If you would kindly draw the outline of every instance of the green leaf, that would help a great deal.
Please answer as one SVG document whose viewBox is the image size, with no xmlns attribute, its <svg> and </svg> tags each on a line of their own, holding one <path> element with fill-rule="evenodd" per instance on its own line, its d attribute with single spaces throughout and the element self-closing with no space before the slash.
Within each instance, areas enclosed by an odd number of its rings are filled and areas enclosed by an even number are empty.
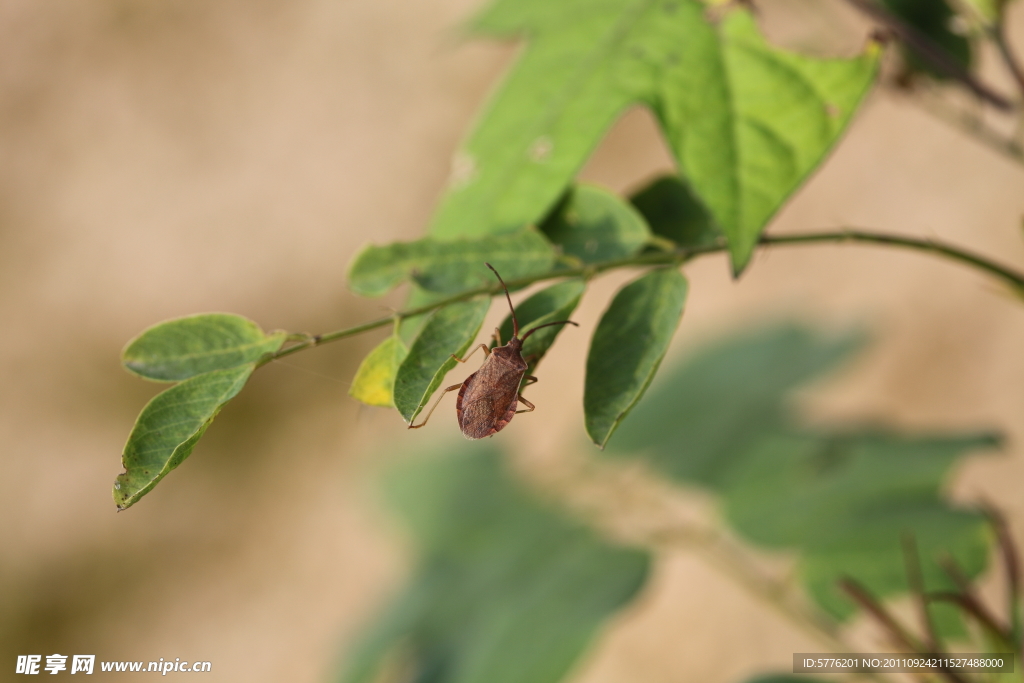
<svg viewBox="0 0 1024 683">
<path fill-rule="evenodd" d="M 568 319 L 578 304 L 586 287 L 585 281 L 581 279 L 570 279 L 541 290 L 517 305 L 516 311 L 522 334 L 537 326 L 552 322 Z M 529 367 L 526 374 L 530 376 L 557 337 L 566 327 L 554 325 L 538 331 L 525 340 L 522 351 L 524 358 L 528 359 Z M 500 332 L 503 343 L 507 343 L 513 332 L 513 322 L 510 314 L 503 322 L 500 328 Z"/>
<path fill-rule="evenodd" d="M 448 371 L 458 362 L 450 356 L 455 354 L 461 357 L 474 341 L 490 306 L 490 297 L 482 296 L 468 301 L 449 305 L 434 312 L 428 319 L 397 371 L 394 387 L 394 404 L 406 422 L 411 423 L 420 412 L 429 398 L 440 385 Z"/>
<path fill-rule="evenodd" d="M 723 239 L 722 234 L 705 207 L 703 206 L 683 179 L 677 176 L 665 176 L 658 179 L 631 197 L 630 200 L 646 221 L 652 232 L 683 247 L 704 247 L 716 244 Z"/>
<path fill-rule="evenodd" d="M 746 264 L 765 224 L 835 143 L 875 75 L 879 51 L 875 46 L 853 60 L 824 60 L 792 54 L 766 44 L 747 10 L 736 9 L 709 23 L 707 6 L 696 0 L 563 0 L 498 0 L 476 22 L 479 31 L 495 35 L 526 38 L 529 44 L 457 157 L 450 187 L 432 223 L 431 234 L 445 239 L 507 232 L 535 222 L 548 212 L 615 119 L 634 103 L 646 104 L 656 115 L 681 171 L 726 234 L 736 272 Z"/>
<path fill-rule="evenodd" d="M 391 496 L 418 543 L 419 566 L 403 592 L 381 614 L 366 640 L 351 656 L 349 669 L 341 679 L 344 683 L 370 683 L 389 652 L 399 653 L 405 680 L 438 683 L 554 683 L 562 681 L 593 640 L 604 621 L 634 598 L 649 574 L 650 558 L 645 552 L 613 546 L 530 495 L 505 473 L 492 446 L 474 443 L 462 457 L 422 458 L 391 479 Z"/>
<path fill-rule="evenodd" d="M 358 369 L 349 392 L 350 396 L 368 405 L 375 406 L 390 407 L 394 405 L 393 396 L 395 379 L 398 368 L 409 351 L 395 334 L 384 339 L 363 361 Z"/>
<path fill-rule="evenodd" d="M 952 587 L 936 560 L 948 552 L 970 577 L 978 575 L 984 567 L 991 543 L 983 518 L 975 512 L 954 507 L 940 493 L 951 468 L 965 453 L 997 443 L 991 435 L 897 435 L 877 430 L 805 430 L 793 418 L 786 399 L 793 390 L 834 365 L 856 345 L 855 337 L 823 338 L 791 325 L 713 345 L 681 368 L 665 374 L 620 432 L 611 450 L 625 457 L 642 457 L 666 475 L 686 485 L 703 485 L 721 496 L 724 517 L 741 536 L 764 547 L 797 551 L 799 576 L 810 594 L 826 612 L 841 620 L 854 612 L 854 606 L 835 587 L 844 575 L 854 578 L 877 596 L 886 597 L 908 592 L 902 541 L 904 534 L 912 534 L 918 547 L 926 590 L 940 590 Z M 963 631 L 955 612 L 935 610 L 939 630 L 949 636 Z"/>
<path fill-rule="evenodd" d="M 650 239 L 650 232 L 642 216 L 631 206 L 609 191 L 592 185 L 580 184 L 572 188 L 558 208 L 541 226 L 543 232 L 553 243 L 562 247 L 563 254 L 574 257 L 586 264 L 629 257 L 640 251 Z"/>
<path fill-rule="evenodd" d="M 619 430 L 609 446 L 611 452 L 642 453 L 662 471 L 673 478 L 714 487 L 720 485 L 734 458 L 740 457 L 753 442 L 782 423 L 787 414 L 786 398 L 792 390 L 835 366 L 861 344 L 861 336 L 849 334 L 828 339 L 822 338 L 801 327 L 783 325 L 754 332 L 741 337 L 722 340 L 697 354 L 683 366 L 672 370 L 669 378 L 655 385 L 640 407 Z M 686 451 L 682 452 L 679 445 L 686 443 Z"/>
<path fill-rule="evenodd" d="M 966 452 L 994 445 L 990 435 L 912 438 L 880 433 L 856 433 L 835 435 L 771 436 L 761 439 L 744 455 L 741 468 L 736 465 L 721 490 L 725 514 L 736 530 L 758 544 L 773 548 L 801 548 L 800 572 L 811 593 L 826 610 L 840 619 L 853 613 L 854 607 L 836 587 L 843 576 L 853 576 L 876 595 L 887 596 L 908 591 L 902 538 L 907 532 L 915 536 L 926 590 L 954 590 L 955 586 L 936 561 L 947 553 L 973 577 L 984 568 L 989 545 L 987 522 L 982 514 L 953 509 L 939 497 L 939 490 L 950 468 Z"/>
<path fill-rule="evenodd" d="M 404 318 L 398 322 L 397 335 L 406 348 L 410 348 L 429 318 L 430 312 Z M 425 291 L 414 283 L 410 287 L 409 295 L 406 301 L 406 310 L 432 305 L 446 298 L 448 295 Z"/>
<path fill-rule="evenodd" d="M 367 296 L 381 296 L 404 280 L 411 279 L 424 289 L 432 292 L 453 294 L 484 285 L 496 283 L 492 272 L 484 264 L 489 261 L 507 281 L 549 272 L 557 256 L 550 243 L 535 229 L 529 228 L 513 234 L 490 237 L 442 242 L 429 238 L 407 243 L 397 242 L 381 247 L 369 245 L 357 255 L 349 270 L 350 286 L 355 293 Z"/>
<path fill-rule="evenodd" d="M 113 492 L 114 501 L 121 510 L 131 506 L 147 493 L 166 475 L 190 455 L 196 444 L 222 407 L 240 391 L 256 367 L 251 363 L 238 367 L 215 371 L 193 377 L 157 395 L 142 410 L 124 448 L 122 462 L 125 472 L 117 476 Z"/>
<path fill-rule="evenodd" d="M 688 287 L 685 278 L 674 268 L 653 270 L 621 289 L 603 315 L 594 334 L 587 360 L 584 399 L 586 429 L 592 440 L 602 449 L 619 424 L 643 395 L 659 366 L 682 316 Z"/>
<path fill-rule="evenodd" d="M 178 381 L 216 370 L 231 368 L 258 361 L 263 355 L 278 351 L 288 335 L 283 331 L 266 334 L 252 321 L 237 315 L 215 313 L 189 316 L 163 322 L 147 329 L 129 343 L 122 353 L 122 362 L 127 370 L 147 379 L 158 381 Z"/>
</svg>

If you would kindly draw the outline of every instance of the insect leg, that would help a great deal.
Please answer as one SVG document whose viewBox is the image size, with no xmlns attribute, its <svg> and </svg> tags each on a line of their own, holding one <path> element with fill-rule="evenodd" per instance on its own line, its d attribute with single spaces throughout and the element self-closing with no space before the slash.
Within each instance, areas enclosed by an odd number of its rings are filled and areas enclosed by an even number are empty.
<svg viewBox="0 0 1024 683">
<path fill-rule="evenodd" d="M 467 362 L 470 357 L 475 353 L 477 349 L 483 349 L 485 356 L 490 356 L 490 349 L 484 344 L 480 344 L 475 348 L 470 353 L 465 359 L 461 358 L 454 354 L 451 354 L 451 357 L 461 363 Z"/>
<path fill-rule="evenodd" d="M 428 412 L 426 417 L 420 424 L 415 425 L 410 422 L 407 429 L 417 429 L 424 426 L 427 422 L 439 403 L 446 393 L 461 388 L 462 384 L 453 385 L 446 388 L 442 391 Z"/>
<path fill-rule="evenodd" d="M 496 327 L 493 334 L 493 338 L 496 343 L 496 346 L 502 346 L 502 343 L 500 333 L 500 329 Z"/>
<path fill-rule="evenodd" d="M 534 404 L 523 398 L 521 394 L 522 390 L 538 381 L 538 378 L 534 376 L 526 376 L 522 385 L 520 388 L 520 392 L 517 397 L 518 401 L 528 406 L 528 410 L 515 411 L 518 413 L 527 412 L 532 412 L 535 408 Z"/>
<path fill-rule="evenodd" d="M 519 394 L 517 398 L 519 402 L 529 407 L 525 410 L 519 410 L 515 413 L 531 412 L 535 410 L 535 405 L 530 402 L 524 398 Z"/>
</svg>

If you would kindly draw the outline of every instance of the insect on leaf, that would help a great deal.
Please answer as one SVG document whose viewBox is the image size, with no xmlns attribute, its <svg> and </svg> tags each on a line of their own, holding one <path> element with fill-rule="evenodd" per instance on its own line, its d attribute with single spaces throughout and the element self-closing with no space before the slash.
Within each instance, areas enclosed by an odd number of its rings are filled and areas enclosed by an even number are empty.
<svg viewBox="0 0 1024 683">
<path fill-rule="evenodd" d="M 462 356 L 475 340 L 491 303 L 490 297 L 483 296 L 446 306 L 432 313 L 396 372 L 394 388 L 394 404 L 406 422 L 412 422 L 441 383 L 444 377 L 457 363 L 450 354 Z"/>
<path fill-rule="evenodd" d="M 584 399 L 586 429 L 594 443 L 603 448 L 619 424 L 643 395 L 659 366 L 682 316 L 688 287 L 685 278 L 674 268 L 652 270 L 620 290 L 603 315 L 594 334 L 587 360 Z"/>
<path fill-rule="evenodd" d="M 553 265 L 556 255 L 552 245 L 533 227 L 515 233 L 492 237 L 443 241 L 427 238 L 411 242 L 398 242 L 383 246 L 368 245 L 356 256 L 349 270 L 349 283 L 353 291 L 364 296 L 381 296 L 404 280 L 411 280 L 428 292 L 453 294 L 491 283 L 490 272 L 480 267 L 485 262 L 490 262 L 510 280 L 548 272 Z"/>
<path fill-rule="evenodd" d="M 393 398 L 394 383 L 398 367 L 407 355 L 408 350 L 397 336 L 393 334 L 385 339 L 366 356 L 358 369 L 349 392 L 352 397 L 368 405 L 375 406 L 389 407 L 394 405 Z"/>
<path fill-rule="evenodd" d="M 585 289 L 585 282 L 580 279 L 571 279 L 548 287 L 536 293 L 516 306 L 516 313 L 520 326 L 520 335 L 537 326 L 552 322 L 568 320 L 578 304 Z M 553 325 L 533 333 L 524 343 L 522 354 L 529 364 L 526 374 L 531 374 L 565 326 Z M 505 318 L 500 328 L 502 343 L 507 343 L 513 332 L 513 324 L 511 314 Z"/>
<path fill-rule="evenodd" d="M 117 476 L 112 497 L 120 510 L 130 507 L 153 488 L 161 479 L 188 457 L 221 408 L 240 391 L 255 368 L 253 363 L 238 367 L 215 371 L 196 376 L 168 389 L 154 397 L 142 410 L 124 448 L 122 462 L 125 472 Z"/>
<path fill-rule="evenodd" d="M 263 355 L 278 351 L 287 337 L 285 332 L 264 333 L 256 323 L 241 316 L 219 313 L 189 316 L 162 322 L 147 329 L 129 343 L 122 353 L 122 362 L 127 370 L 144 378 L 156 381 L 178 381 L 216 370 L 231 368 L 258 361 Z"/>
</svg>

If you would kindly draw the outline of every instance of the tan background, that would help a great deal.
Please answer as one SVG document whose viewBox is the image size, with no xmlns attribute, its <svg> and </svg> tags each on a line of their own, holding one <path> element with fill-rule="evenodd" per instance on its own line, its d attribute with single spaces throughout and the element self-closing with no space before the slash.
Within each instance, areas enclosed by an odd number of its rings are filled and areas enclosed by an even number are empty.
<svg viewBox="0 0 1024 683">
<path fill-rule="evenodd" d="M 117 515 L 109 493 L 132 420 L 155 388 L 120 371 L 117 354 L 127 339 L 157 320 L 195 312 L 225 310 L 250 316 L 267 328 L 319 332 L 354 324 L 401 300 L 361 301 L 345 291 L 344 269 L 359 245 L 420 235 L 446 178 L 451 153 L 515 48 L 461 39 L 455 29 L 479 4 L 474 0 L 137 1 L 9 0 L 0 4 L 0 278 L 0 670 L 11 671 L 17 654 L 94 653 L 100 659 L 213 661 L 212 681 L 320 681 L 329 676 L 345 644 L 406 570 L 409 551 L 374 499 L 371 477 L 392 451 L 456 434 L 450 414 L 411 439 L 394 413 L 358 407 L 345 393 L 355 367 L 379 333 L 326 347 L 263 370 L 219 419 L 192 457 L 133 509 Z M 688 266 L 693 291 L 673 357 L 734 328 L 792 315 L 826 327 L 867 324 L 876 342 L 851 368 L 815 391 L 809 410 L 820 419 L 878 420 L 906 428 L 999 428 L 1010 436 L 1003 456 L 975 458 L 959 470 L 954 489 L 966 501 L 983 495 L 1009 511 L 1024 542 L 1024 453 L 1024 309 L 993 282 L 955 265 L 913 253 L 849 246 L 788 248 L 761 255 L 742 282 L 731 282 L 721 256 Z M 891 94 L 876 91 L 837 152 L 772 225 L 773 233 L 847 225 L 943 237 L 1024 268 L 1024 170 Z M 769 666 L 787 668 L 791 652 L 817 646 L 686 552 L 663 557 L 642 601 L 613 623 L 576 674 L 579 681 L 730 681 Z M 501 437 L 520 452 L 553 453 L 580 443 L 582 376 L 587 334 L 624 273 L 597 282 L 576 317 L 584 325 L 563 335 L 532 394 L 539 412 L 519 418 Z M 669 163 L 648 115 L 635 111 L 615 128 L 584 174 L 618 190 L 631 188 Z M 855 50 L 864 35 L 846 11 L 809 0 L 787 0 L 768 25 L 789 43 Z M 1014 36 L 1024 46 L 1024 10 L 1016 6 Z M 1002 87 L 1007 79 L 985 54 L 987 74 Z"/>
</svg>

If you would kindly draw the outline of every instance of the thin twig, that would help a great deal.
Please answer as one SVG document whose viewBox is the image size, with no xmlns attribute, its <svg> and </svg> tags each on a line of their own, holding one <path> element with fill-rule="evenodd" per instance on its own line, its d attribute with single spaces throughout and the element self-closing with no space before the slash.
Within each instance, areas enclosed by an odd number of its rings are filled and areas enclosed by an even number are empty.
<svg viewBox="0 0 1024 683">
<path fill-rule="evenodd" d="M 854 242 L 901 247 L 942 256 L 972 267 L 1002 280 L 1016 290 L 1024 292 L 1024 274 L 975 253 L 940 241 L 853 229 L 789 235 L 763 236 L 759 242 L 760 246 Z M 575 277 L 590 278 L 600 273 L 621 268 L 632 267 L 679 265 L 698 256 L 725 251 L 727 247 L 722 243 L 699 247 L 681 248 L 671 252 L 654 252 L 577 267 L 560 269 L 537 275 L 506 281 L 510 288 L 524 287 L 542 281 Z M 475 288 L 423 306 L 403 311 L 355 326 L 311 337 L 261 359 L 261 365 L 313 347 L 343 339 L 391 324 L 398 320 L 430 312 L 448 305 L 484 295 L 493 296 L 501 293 L 500 287 L 495 285 Z"/>
<path fill-rule="evenodd" d="M 685 529 L 666 539 L 694 551 L 711 566 L 805 633 L 835 653 L 852 653 L 858 650 L 841 638 L 835 624 L 800 602 L 793 599 L 785 584 L 765 577 L 752 569 L 748 560 L 731 547 L 726 537 L 718 529 L 707 529 L 696 532 L 691 529 Z M 862 674 L 879 683 L 891 683 L 891 678 L 878 671 L 870 671 Z"/>
<path fill-rule="evenodd" d="M 1010 625 L 1009 641 L 1017 652 L 1024 651 L 1021 640 L 1023 636 L 1022 632 L 1021 597 L 1021 580 L 1019 555 L 1005 516 L 995 506 L 987 505 L 983 508 L 995 531 L 1002 559 L 1008 587 L 1008 618 Z"/>
<path fill-rule="evenodd" d="M 938 653 L 943 651 L 929 610 L 928 599 L 925 590 L 916 541 L 912 533 L 907 532 L 902 535 L 902 547 L 908 583 L 919 612 L 919 616 L 929 652 Z"/>
<path fill-rule="evenodd" d="M 982 621 L 986 624 L 991 624 L 1001 639 L 1009 643 L 1013 643 L 1009 628 L 1001 624 L 998 618 L 985 606 L 977 596 L 972 583 L 970 579 L 952 556 L 946 555 L 939 559 L 940 566 L 957 586 L 962 597 L 972 604 L 972 611 L 982 615 Z"/>
<path fill-rule="evenodd" d="M 941 73 L 958 81 L 978 97 L 1002 111 L 1013 111 L 1015 104 L 979 80 L 927 36 L 872 0 L 845 0 L 849 4 L 887 27 L 917 56 Z"/>
<path fill-rule="evenodd" d="M 840 588 L 856 603 L 878 621 L 896 643 L 911 652 L 920 654 L 929 653 L 922 644 L 908 632 L 902 626 L 868 590 L 852 578 L 846 577 L 839 582 Z M 948 668 L 942 667 L 940 673 L 953 683 L 969 683 L 959 673 Z"/>
<path fill-rule="evenodd" d="M 965 594 L 953 591 L 936 591 L 926 594 L 929 600 L 935 602 L 944 602 L 956 605 L 963 611 L 972 616 L 996 640 L 1002 641 L 1010 645 L 1002 626 L 995 621 L 992 616 L 976 598 L 973 594 Z"/>
<path fill-rule="evenodd" d="M 877 620 L 896 645 L 903 648 L 908 652 L 919 653 L 926 650 L 921 643 L 909 633 L 867 589 L 854 579 L 847 577 L 839 580 L 839 587 L 858 605 Z"/>
</svg>

